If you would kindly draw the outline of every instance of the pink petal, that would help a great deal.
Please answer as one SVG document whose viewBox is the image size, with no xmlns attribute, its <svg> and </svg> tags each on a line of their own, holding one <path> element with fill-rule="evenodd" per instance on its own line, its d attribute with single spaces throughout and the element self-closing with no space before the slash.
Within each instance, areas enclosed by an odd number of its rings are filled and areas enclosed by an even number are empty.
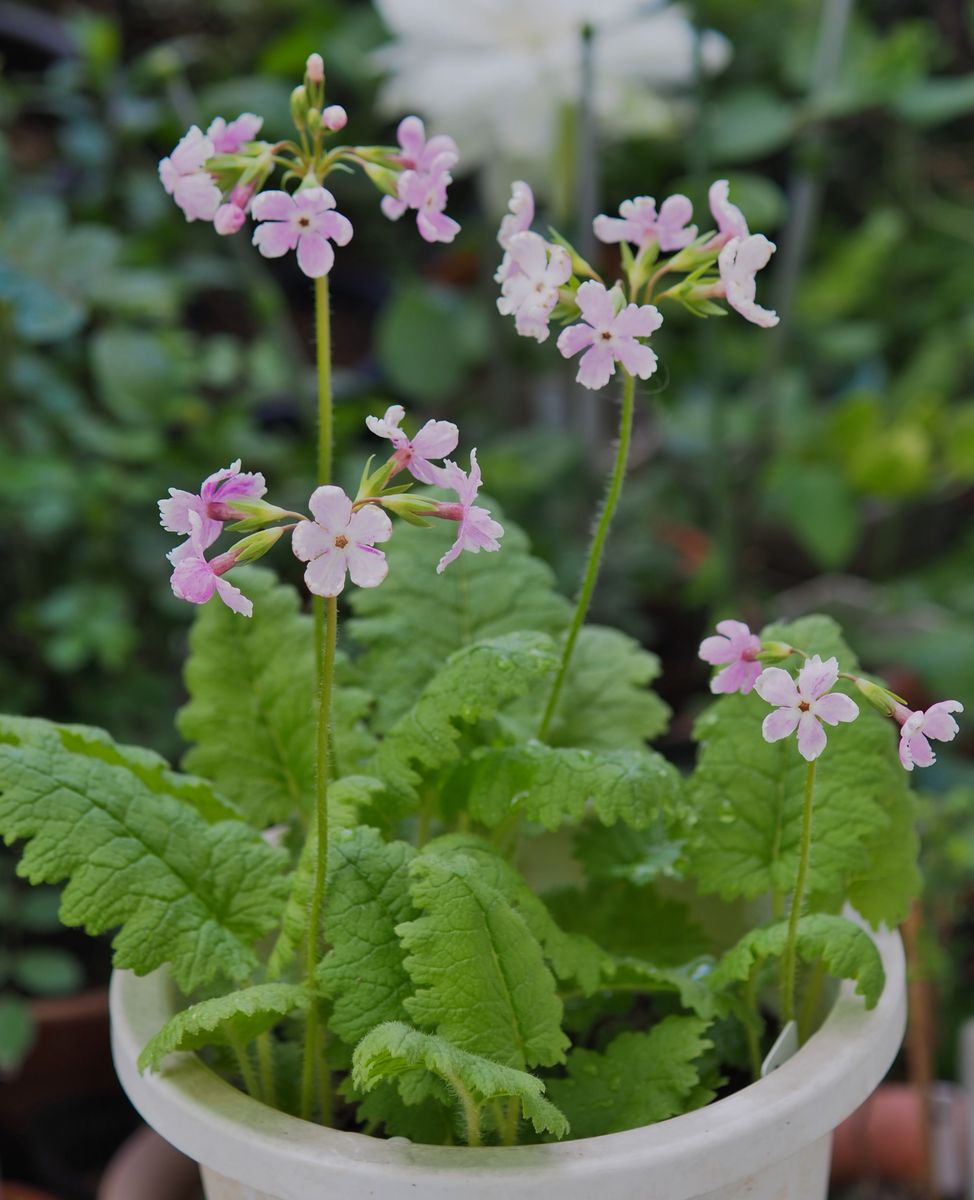
<svg viewBox="0 0 974 1200">
<path fill-rule="evenodd" d="M 425 147 L 425 127 L 421 119 L 414 115 L 403 118 L 397 129 L 397 141 L 404 152 L 414 164 L 418 163 Z"/>
<path fill-rule="evenodd" d="M 182 176 L 176 181 L 173 195 L 176 203 L 182 210 L 188 221 L 201 220 L 212 221 L 222 201 L 222 194 L 210 176 L 203 171 L 195 174 Z"/>
<path fill-rule="evenodd" d="M 382 418 L 377 418 L 371 415 L 366 417 L 367 428 L 375 435 L 390 440 L 396 448 L 407 445 L 409 440 L 404 433 L 398 428 L 405 415 L 405 411 L 402 405 L 393 405 L 388 407 Z"/>
<path fill-rule="evenodd" d="M 814 715 L 829 725 L 835 725 L 841 722 L 852 722 L 859 716 L 859 707 L 851 698 L 841 693 L 835 692 L 823 696 L 814 702 Z"/>
<path fill-rule="evenodd" d="M 457 490 L 458 497 L 464 505 L 471 505 L 478 494 L 482 481 L 482 476 L 478 461 L 476 447 L 470 452 L 470 471 L 461 485 Z"/>
<path fill-rule="evenodd" d="M 925 711 L 923 722 L 923 732 L 926 737 L 942 741 L 951 741 L 959 731 L 958 723 L 949 714 L 953 712 L 964 712 L 963 705 L 959 702 L 951 700 L 936 703 Z"/>
<path fill-rule="evenodd" d="M 488 551 L 496 551 L 500 549 L 498 539 L 503 536 L 504 531 L 502 526 L 492 518 L 488 510 L 478 506 L 472 506 L 468 510 L 461 527 L 461 532 L 464 548 L 476 553 L 481 549 Z"/>
<path fill-rule="evenodd" d="M 546 282 L 551 287 L 559 287 L 568 281 L 572 274 L 573 268 L 570 254 L 564 247 L 553 245 L 550 249 L 550 261 L 545 273 Z"/>
<path fill-rule="evenodd" d="M 511 239 L 518 233 L 528 230 L 534 219 L 534 198 L 532 190 L 528 184 L 522 181 L 513 181 L 512 186 L 512 194 L 508 205 L 509 213 L 503 217 L 498 231 L 497 240 L 503 249 L 507 250 Z"/>
<path fill-rule="evenodd" d="M 160 180 L 167 194 L 172 195 L 176 184 L 180 176 L 170 157 L 165 157 L 158 163 L 158 172 Z"/>
<path fill-rule="evenodd" d="M 724 636 L 711 636 L 706 638 L 701 642 L 698 655 L 703 661 L 713 665 L 724 664 L 734 661 L 738 656 L 738 651 L 729 638 Z"/>
<path fill-rule="evenodd" d="M 448 217 L 442 212 L 433 212 L 424 210 L 417 213 L 417 227 L 422 237 L 429 243 L 451 243 L 460 231 L 459 223 Z"/>
<path fill-rule="evenodd" d="M 762 671 L 755 684 L 755 690 L 760 697 L 770 704 L 782 706 L 797 706 L 800 698 L 795 682 L 787 671 L 776 667 L 770 667 Z"/>
<path fill-rule="evenodd" d="M 335 197 L 329 190 L 323 187 L 311 187 L 301 189 L 295 193 L 293 199 L 295 207 L 298 211 L 314 214 L 322 213 L 336 207 Z"/>
<path fill-rule="evenodd" d="M 797 685 L 800 695 L 807 700 L 816 700 L 834 687 L 838 679 L 839 669 L 837 658 L 832 657 L 824 661 L 816 654 L 805 661 L 798 674 Z"/>
<path fill-rule="evenodd" d="M 459 557 L 463 548 L 463 541 L 462 536 L 458 536 L 452 547 L 442 556 L 437 565 L 436 570 L 437 574 L 442 574 L 445 568 Z"/>
<path fill-rule="evenodd" d="M 309 562 L 304 575 L 306 585 L 312 594 L 328 597 L 337 596 L 344 588 L 347 565 L 347 548 L 342 550 L 332 545 L 329 549 Z"/>
<path fill-rule="evenodd" d="M 663 316 L 654 305 L 644 305 L 628 304 L 614 319 L 611 327 L 614 334 L 620 337 L 642 338 L 647 337 L 660 328 L 663 322 Z"/>
<path fill-rule="evenodd" d="M 212 495 L 214 501 L 225 504 L 229 504 L 235 499 L 245 499 L 258 498 L 264 495 L 267 490 L 264 476 L 258 472 L 242 472 L 238 471 L 214 488 Z"/>
<path fill-rule="evenodd" d="M 414 452 L 425 459 L 444 458 L 455 450 L 458 444 L 459 436 L 458 426 L 450 422 L 430 420 L 421 428 L 412 441 Z"/>
<path fill-rule="evenodd" d="M 214 226 L 216 233 L 222 236 L 231 236 L 237 233 L 242 227 L 246 219 L 244 210 L 234 204 L 222 204 L 214 216 Z"/>
<path fill-rule="evenodd" d="M 297 524 L 292 534 L 292 550 L 296 557 L 305 562 L 309 561 L 325 553 L 334 547 L 335 535 L 327 532 L 319 525 L 312 521 L 303 520 Z"/>
<path fill-rule="evenodd" d="M 334 241 L 339 246 L 344 246 L 348 244 L 354 234 L 352 224 L 347 217 L 337 212 L 330 211 L 319 217 L 317 231 Z"/>
<path fill-rule="evenodd" d="M 761 672 L 761 665 L 750 660 L 738 659 L 715 676 L 711 682 L 710 689 L 713 694 L 728 694 L 738 692 L 742 694 L 747 694 L 752 690 L 757 679 Z"/>
<path fill-rule="evenodd" d="M 717 623 L 717 631 L 735 643 L 741 645 L 750 640 L 756 641 L 760 649 L 760 641 L 752 634 L 748 625 L 742 622 L 732 619 L 726 619 Z"/>
<path fill-rule="evenodd" d="M 597 239 L 606 244 L 616 244 L 628 239 L 629 225 L 627 221 L 602 214 L 596 217 L 593 223 L 593 230 Z"/>
<path fill-rule="evenodd" d="M 182 490 L 169 488 L 170 499 L 159 500 L 160 522 L 163 528 L 170 532 L 181 534 L 189 534 L 191 529 L 189 515 L 191 511 L 201 512 L 205 505 L 200 497 Z"/>
<path fill-rule="evenodd" d="M 171 588 L 176 597 L 196 604 L 205 603 L 214 593 L 217 578 L 204 559 L 194 554 L 187 554 L 177 562 L 171 577 Z"/>
<path fill-rule="evenodd" d="M 253 234 L 252 242 L 264 257 L 273 258 L 281 257 L 295 248 L 299 236 L 298 231 L 287 222 L 281 221 L 269 221 L 257 226 Z"/>
<path fill-rule="evenodd" d="M 698 227 L 689 225 L 693 211 L 691 202 L 685 195 L 675 194 L 664 201 L 660 208 L 658 224 L 658 234 L 661 250 L 665 252 L 679 250 L 685 247 L 696 237 Z"/>
<path fill-rule="evenodd" d="M 386 542 L 392 536 L 392 523 L 387 513 L 376 505 L 368 504 L 353 513 L 347 527 L 347 535 L 351 541 L 358 543 Z"/>
<path fill-rule="evenodd" d="M 556 343 L 559 350 L 565 358 L 571 357 L 583 349 L 592 345 L 595 334 L 595 330 L 590 325 L 583 323 L 579 323 L 567 327 L 561 332 Z"/>
<path fill-rule="evenodd" d="M 517 333 L 523 337 L 531 337 L 541 343 L 547 340 L 550 332 L 549 328 L 550 312 L 556 301 L 556 296 L 552 295 L 549 303 L 535 303 L 529 302 L 521 306 L 516 313 L 515 326 Z"/>
<path fill-rule="evenodd" d="M 584 319 L 591 325 L 597 327 L 610 327 L 615 317 L 615 310 L 612 298 L 604 285 L 593 280 L 589 280 L 582 284 L 577 293 L 577 303 Z"/>
<path fill-rule="evenodd" d="M 907 771 L 912 771 L 914 766 L 910 752 L 909 739 L 901 737 L 898 749 L 899 758 L 902 765 Z"/>
<path fill-rule="evenodd" d="M 251 210 L 254 219 L 260 221 L 268 220 L 283 221 L 288 221 L 295 211 L 295 202 L 291 195 L 283 191 L 277 190 L 263 191 L 255 197 L 252 203 Z"/>
<path fill-rule="evenodd" d="M 385 554 L 371 546 L 352 541 L 345 550 L 349 573 L 353 582 L 359 587 L 372 588 L 381 585 L 388 572 L 388 564 Z"/>
<path fill-rule="evenodd" d="M 198 126 L 193 125 L 180 140 L 170 157 L 174 169 L 180 175 L 189 175 L 200 171 L 204 164 L 215 153 L 212 141 L 204 135 Z"/>
<path fill-rule="evenodd" d="M 225 578 L 220 577 L 215 580 L 216 591 L 225 604 L 233 611 L 247 617 L 251 617 L 253 612 L 253 602 Z"/>
<path fill-rule="evenodd" d="M 390 195 L 385 195 L 380 202 L 380 208 L 383 214 L 389 219 L 394 221 L 399 219 L 407 211 L 408 205 L 403 201 Z"/>
<path fill-rule="evenodd" d="M 825 749 L 827 742 L 827 737 L 823 726 L 811 712 L 803 712 L 798 725 L 798 748 L 801 755 L 809 762 L 814 761 Z"/>
<path fill-rule="evenodd" d="M 765 740 L 773 743 L 791 735 L 797 727 L 802 713 L 796 708 L 783 707 L 775 710 L 766 716 L 762 724 L 762 734 Z"/>
<path fill-rule="evenodd" d="M 709 188 L 709 204 L 720 234 L 726 240 L 736 237 L 746 237 L 750 234 L 747 223 L 740 209 L 729 202 L 729 184 L 727 180 L 717 180 Z"/>
<path fill-rule="evenodd" d="M 644 380 L 649 378 L 656 370 L 658 361 L 656 354 L 648 347 L 632 339 L 625 339 L 616 343 L 614 350 L 616 359 L 621 363 L 630 374 Z"/>
<path fill-rule="evenodd" d="M 306 232 L 299 237 L 297 245 L 297 259 L 299 267 L 305 275 L 311 278 L 319 278 L 328 274 L 334 263 L 334 251 L 329 241 L 317 232 Z"/>
<path fill-rule="evenodd" d="M 318 524 L 334 537 L 346 533 L 352 515 L 352 502 L 342 489 L 334 485 L 324 485 L 317 488 L 312 494 L 309 500 L 309 508 Z"/>
<path fill-rule="evenodd" d="M 615 369 L 615 359 L 611 350 L 603 344 L 594 344 L 581 358 L 576 378 L 582 385 L 594 390 L 600 389 L 606 385 L 614 373 Z"/>
<path fill-rule="evenodd" d="M 928 767 L 936 763 L 936 756 L 930 743 L 924 734 L 919 733 L 906 740 L 906 753 L 910 761 L 915 765 L 922 768 Z M 903 747 L 901 742 L 901 762 Z"/>
</svg>

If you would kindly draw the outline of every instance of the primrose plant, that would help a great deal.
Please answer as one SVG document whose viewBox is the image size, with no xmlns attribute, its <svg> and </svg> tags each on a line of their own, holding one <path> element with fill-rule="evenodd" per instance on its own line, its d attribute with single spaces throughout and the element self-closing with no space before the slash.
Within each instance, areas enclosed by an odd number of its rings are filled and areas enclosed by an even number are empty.
<svg viewBox="0 0 974 1200">
<path fill-rule="evenodd" d="M 382 211 L 394 221 L 410 210 L 427 242 L 450 242 L 458 228 L 445 211 L 456 146 L 406 117 L 393 148 L 332 145 L 346 114 L 326 101 L 323 61 L 313 54 L 292 100 L 296 139 L 265 143 L 255 114 L 192 129 L 159 168 L 163 185 L 187 215 L 230 237 L 253 220 L 253 245 L 268 258 L 290 255 L 315 283 L 319 440 L 317 485 L 303 513 L 272 504 L 263 476 L 236 461 L 160 502 L 176 596 L 197 606 L 178 727 L 190 746 L 181 773 L 147 750 L 116 744 L 103 730 L 14 717 L 0 718 L 0 833 L 24 846 L 19 871 L 33 883 L 65 883 L 60 918 L 95 933 L 114 929 L 115 965 L 143 974 L 164 966 L 186 1002 L 142 1051 L 141 1068 L 165 1072 L 170 1052 L 195 1050 L 262 1103 L 342 1129 L 473 1147 L 596 1135 L 654 1122 L 706 1104 L 739 1079 L 759 1076 L 763 1056 L 781 1027 L 794 1021 L 800 1041 L 813 1033 L 827 976 L 852 979 L 870 1006 L 884 987 L 881 959 L 864 926 L 902 920 L 918 884 L 908 771 L 934 763 L 932 743 L 956 735 L 953 701 L 916 711 L 862 672 L 833 622 L 816 616 L 757 632 L 727 619 L 701 645 L 716 699 L 696 721 L 697 765 L 684 774 L 650 745 L 666 728 L 669 710 L 650 688 L 659 664 L 625 634 L 585 623 L 626 470 L 638 383 L 654 373 L 662 305 L 677 303 L 706 318 L 729 309 L 765 328 L 777 318 L 755 302 L 755 276 L 775 247 L 750 229 L 720 180 L 709 190 L 714 229 L 697 230 L 688 199 L 637 197 L 594 225 L 601 242 L 619 247 L 620 279 L 603 277 L 557 234 L 536 231 L 532 191 L 518 182 L 500 231 L 499 306 L 523 335 L 544 343 L 558 321 L 557 347 L 594 391 L 621 377 L 620 439 L 576 602 L 568 604 L 520 531 L 483 500 L 476 450 L 459 466 L 457 426 L 434 418 L 412 433 L 398 404 L 366 421 L 386 457 L 366 462 L 354 496 L 333 483 L 328 270 L 354 233 L 326 182 L 337 169 L 362 168 L 383 194 Z M 697 896 L 749 903 L 752 927 L 731 946 L 698 915 Z M 254 563 L 286 539 L 304 567 L 306 598 Z"/>
</svg>

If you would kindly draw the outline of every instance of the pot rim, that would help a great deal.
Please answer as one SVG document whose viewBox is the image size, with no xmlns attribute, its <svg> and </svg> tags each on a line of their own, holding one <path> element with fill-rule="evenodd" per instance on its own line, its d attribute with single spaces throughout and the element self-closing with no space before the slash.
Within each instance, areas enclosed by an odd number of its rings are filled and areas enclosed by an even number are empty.
<svg viewBox="0 0 974 1200">
<path fill-rule="evenodd" d="M 768 1076 L 704 1108 L 648 1126 L 603 1136 L 532 1146 L 479 1148 L 430 1146 L 322 1127 L 272 1109 L 233 1087 L 190 1052 L 172 1054 L 160 1074 L 139 1075 L 136 1063 L 140 1050 L 174 1012 L 174 992 L 165 968 L 140 978 L 127 971 L 115 971 L 111 985 L 112 1042 L 116 1068 L 124 1089 L 147 1122 L 181 1151 L 215 1171 L 284 1200 L 315 1196 L 324 1178 L 341 1185 L 343 1200 L 401 1195 L 405 1186 L 426 1197 L 456 1197 L 460 1185 L 476 1180 L 478 1195 L 509 1199 L 512 1181 L 559 1186 L 562 1200 L 617 1193 L 603 1184 L 627 1179 L 630 1187 L 643 1187 L 652 1178 L 654 1195 L 686 1200 L 781 1161 L 826 1136 L 867 1098 L 885 1075 L 902 1041 L 906 1020 L 905 960 L 900 934 L 885 929 L 873 934 L 886 971 L 886 985 L 876 1008 L 867 1012 L 851 981 L 844 981 L 823 1025 L 793 1057 Z"/>
</svg>

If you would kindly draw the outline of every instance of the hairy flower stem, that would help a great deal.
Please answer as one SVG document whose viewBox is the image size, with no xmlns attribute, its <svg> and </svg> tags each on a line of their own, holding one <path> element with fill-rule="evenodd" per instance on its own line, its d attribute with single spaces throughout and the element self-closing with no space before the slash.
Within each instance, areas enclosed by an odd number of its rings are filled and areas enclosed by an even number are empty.
<svg viewBox="0 0 974 1200">
<path fill-rule="evenodd" d="M 816 759 L 808 763 L 803 803 L 801 839 L 798 872 L 789 917 L 787 940 L 782 960 L 781 977 L 782 1015 L 786 1023 L 795 1018 L 795 993 L 797 962 L 797 931 L 803 905 L 810 858 Z"/>
<path fill-rule="evenodd" d="M 317 484 L 321 485 L 330 483 L 332 474 L 333 406 L 331 375 L 331 340 L 329 283 L 327 275 L 315 279 L 315 312 L 318 431 Z M 324 599 L 315 595 L 313 603 L 316 656 L 316 663 L 322 665 L 324 652 Z"/>
<path fill-rule="evenodd" d="M 601 562 L 610 527 L 619 502 L 629 455 L 634 411 L 635 378 L 623 369 L 623 391 L 617 451 L 602 511 L 591 542 L 586 567 L 571 626 L 563 648 L 559 666 L 538 732 L 538 740 L 544 740 L 557 707 L 576 642 L 587 615 L 598 577 Z"/>
<path fill-rule="evenodd" d="M 327 619 L 319 699 L 317 727 L 317 758 L 315 800 L 316 859 L 313 891 L 309 912 L 306 951 L 306 976 L 309 987 L 314 990 L 315 976 L 319 958 L 319 940 L 322 910 L 325 897 L 328 850 L 328 790 L 331 700 L 337 639 L 337 598 L 329 597 L 326 602 Z M 320 1073 L 320 1113 L 323 1124 L 331 1124 L 331 1096 L 323 1043 L 319 1047 L 318 1006 L 313 1000 L 309 1006 L 301 1089 L 301 1114 L 306 1120 L 311 1118 L 315 1078 Z"/>
</svg>

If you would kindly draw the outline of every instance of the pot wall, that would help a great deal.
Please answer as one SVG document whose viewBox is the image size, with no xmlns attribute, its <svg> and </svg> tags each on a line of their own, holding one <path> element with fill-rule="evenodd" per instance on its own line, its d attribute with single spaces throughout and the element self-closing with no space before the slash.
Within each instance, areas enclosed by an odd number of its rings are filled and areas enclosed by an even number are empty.
<svg viewBox="0 0 974 1200">
<path fill-rule="evenodd" d="M 850 984 L 843 984 L 833 1009 L 819 1031 L 792 1059 L 766 1078 L 706 1108 L 658 1124 L 618 1134 L 541 1146 L 476 1149 L 413 1145 L 404 1139 L 381 1139 L 315 1126 L 265 1107 L 227 1084 L 192 1054 L 173 1055 L 161 1075 L 140 1076 L 135 1065 L 139 1050 L 173 1013 L 176 999 L 163 972 L 141 979 L 119 971 L 112 983 L 113 1048 L 120 1078 L 136 1109 L 172 1144 L 201 1163 L 209 1200 L 400 1200 L 409 1195 L 436 1200 L 537 1200 L 540 1192 L 552 1192 L 561 1200 L 812 1200 L 826 1200 L 831 1131 L 863 1102 L 884 1076 L 903 1038 L 906 1011 L 903 949 L 897 933 L 881 933 L 877 938 L 888 980 L 877 1009 L 867 1013 Z"/>
</svg>

